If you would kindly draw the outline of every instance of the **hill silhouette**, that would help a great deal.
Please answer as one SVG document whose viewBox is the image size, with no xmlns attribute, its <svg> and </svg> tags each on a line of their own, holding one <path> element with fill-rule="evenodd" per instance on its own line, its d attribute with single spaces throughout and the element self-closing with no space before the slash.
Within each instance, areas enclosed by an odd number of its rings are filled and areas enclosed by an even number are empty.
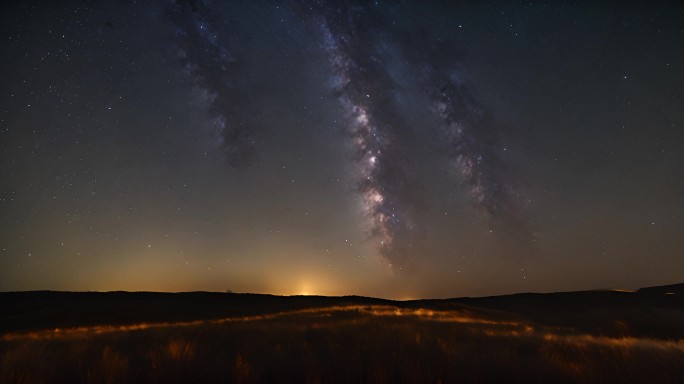
<svg viewBox="0 0 684 384">
<path fill-rule="evenodd" d="M 575 326 L 587 332 L 611 333 L 611 324 L 618 322 L 632 324 L 631 331 L 637 336 L 684 338 L 684 304 L 684 283 L 671 285 L 643 288 L 636 291 L 601 290 L 549 293 L 522 293 L 509 295 L 471 298 L 433 299 L 398 301 L 358 296 L 281 296 L 265 294 L 200 292 L 163 293 L 159 292 L 75 292 L 51 291 L 0 292 L 0 332 L 100 325 L 122 325 L 143 322 L 171 322 L 216 319 L 227 317 L 258 315 L 309 308 L 322 308 L 328 306 L 389 305 L 401 308 L 421 308 L 441 310 L 469 309 L 474 312 L 487 313 L 492 316 L 516 317 L 551 326 Z"/>
</svg>

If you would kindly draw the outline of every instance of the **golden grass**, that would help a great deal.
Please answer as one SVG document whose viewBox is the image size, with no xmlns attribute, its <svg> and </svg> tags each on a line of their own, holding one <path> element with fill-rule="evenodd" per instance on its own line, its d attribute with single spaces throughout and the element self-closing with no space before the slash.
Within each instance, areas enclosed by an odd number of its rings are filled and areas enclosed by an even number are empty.
<svg viewBox="0 0 684 384">
<path fill-rule="evenodd" d="M 90 383 L 149 382 L 233 382 L 237 383 L 282 382 L 324 383 L 329 382 L 669 382 L 678 382 L 684 375 L 684 341 L 628 337 L 616 338 L 579 333 L 571 329 L 547 327 L 520 321 L 481 316 L 462 310 L 407 309 L 384 305 L 368 306 L 340 306 L 282 312 L 273 314 L 187 322 L 85 327 L 4 334 L 0 340 L 0 383 L 82 382 Z"/>
</svg>

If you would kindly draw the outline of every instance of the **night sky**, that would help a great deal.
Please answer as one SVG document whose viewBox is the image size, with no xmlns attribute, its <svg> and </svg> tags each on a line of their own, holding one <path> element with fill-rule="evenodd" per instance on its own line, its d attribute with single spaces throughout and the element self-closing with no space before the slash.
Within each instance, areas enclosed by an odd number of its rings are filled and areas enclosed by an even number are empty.
<svg viewBox="0 0 684 384">
<path fill-rule="evenodd" d="M 401 299 L 606 288 L 627 288 L 684 282 L 684 5 L 677 2 L 349 1 L 310 2 L 128 1 L 3 1 L 0 13 L 0 291 L 31 290 L 227 291 L 283 294 L 362 295 Z"/>
</svg>

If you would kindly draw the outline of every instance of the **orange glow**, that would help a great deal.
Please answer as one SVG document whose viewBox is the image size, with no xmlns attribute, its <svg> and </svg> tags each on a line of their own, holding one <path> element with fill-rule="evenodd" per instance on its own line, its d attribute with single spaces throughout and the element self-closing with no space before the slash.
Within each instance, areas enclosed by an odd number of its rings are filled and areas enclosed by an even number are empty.
<svg viewBox="0 0 684 384">
<path fill-rule="evenodd" d="M 311 295 L 315 295 L 312 291 L 309 285 L 305 283 L 306 284 L 302 284 L 302 286 L 300 290 L 299 295 L 307 296 Z"/>
</svg>

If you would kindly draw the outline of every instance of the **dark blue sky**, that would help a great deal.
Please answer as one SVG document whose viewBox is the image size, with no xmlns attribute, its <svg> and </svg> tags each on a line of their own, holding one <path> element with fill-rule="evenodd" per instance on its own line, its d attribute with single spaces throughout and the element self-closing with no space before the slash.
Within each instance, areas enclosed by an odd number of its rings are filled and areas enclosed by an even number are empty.
<svg viewBox="0 0 684 384">
<path fill-rule="evenodd" d="M 684 7 L 676 2 L 486 2 L 280 2 L 252 4 L 248 2 L 21 2 L 3 2 L 0 16 L 0 290 L 227 290 L 285 294 L 368 295 L 394 298 L 437 297 L 615 287 L 626 288 L 680 282 L 684 277 L 684 152 Z"/>
</svg>

